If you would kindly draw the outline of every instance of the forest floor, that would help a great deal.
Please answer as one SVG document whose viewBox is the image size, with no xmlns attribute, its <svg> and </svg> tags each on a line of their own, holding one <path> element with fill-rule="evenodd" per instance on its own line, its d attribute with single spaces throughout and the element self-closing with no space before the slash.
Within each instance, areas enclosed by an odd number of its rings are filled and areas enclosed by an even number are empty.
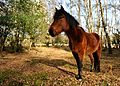
<svg viewBox="0 0 120 86">
<path fill-rule="evenodd" d="M 82 81 L 80 81 L 76 80 L 75 76 L 77 73 L 77 68 L 75 60 L 70 51 L 66 51 L 61 49 L 55 48 L 40 47 L 36 48 L 33 48 L 29 51 L 22 53 L 12 53 L 14 54 L 3 52 L 0 56 L 0 86 L 120 86 L 120 51 L 118 50 L 113 50 L 113 54 L 111 55 L 106 54 L 106 52 L 103 52 L 101 60 L 101 71 L 100 73 L 90 72 L 90 59 L 86 56 L 84 59 L 83 64 L 83 68 L 82 77 L 83 77 Z"/>
</svg>

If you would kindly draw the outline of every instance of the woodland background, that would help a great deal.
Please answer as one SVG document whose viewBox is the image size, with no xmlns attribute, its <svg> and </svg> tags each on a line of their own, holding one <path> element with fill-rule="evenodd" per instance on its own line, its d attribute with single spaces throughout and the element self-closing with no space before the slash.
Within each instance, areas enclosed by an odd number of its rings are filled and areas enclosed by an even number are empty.
<svg viewBox="0 0 120 86">
<path fill-rule="evenodd" d="M 120 84 L 120 45 L 120 0 L 0 0 L 0 85 L 3 86 L 87 86 L 88 84 L 91 86 L 119 86 Z M 84 62 L 83 71 L 83 81 L 79 82 L 74 78 L 77 73 L 77 69 L 75 60 L 69 50 L 68 43 L 68 39 L 63 32 L 55 38 L 51 37 L 48 32 L 50 25 L 53 21 L 53 16 L 55 11 L 55 7 L 59 9 L 61 4 L 66 11 L 75 17 L 75 18 L 85 30 L 87 32 L 95 32 L 99 34 L 101 38 L 102 42 L 102 48 L 101 69 L 100 73 L 89 72 L 89 68 L 90 62 L 89 58 L 85 58 Z"/>
<path fill-rule="evenodd" d="M 111 48 L 119 48 L 120 46 L 120 19 L 120 1 L 118 0 L 69 0 L 64 1 L 60 0 L 11 0 L 6 0 L 0 2 L 0 51 L 3 51 L 7 49 L 12 49 L 13 52 L 17 52 L 22 50 L 21 49 L 26 45 L 24 44 L 31 46 L 42 45 L 46 44 L 46 46 L 49 46 L 49 44 L 53 44 L 52 45 L 56 44 L 61 45 L 68 44 L 68 40 L 65 36 L 64 34 L 60 35 L 55 38 L 51 38 L 48 33 L 48 29 L 50 25 L 53 20 L 53 16 L 55 9 L 55 7 L 59 8 L 61 4 L 66 10 L 68 12 L 72 15 L 79 21 L 81 27 L 82 26 L 88 32 L 95 32 L 99 34 L 101 36 L 102 42 L 103 47 L 109 49 L 109 53 L 111 53 Z M 26 42 L 29 43 L 29 44 L 24 43 Z"/>
</svg>

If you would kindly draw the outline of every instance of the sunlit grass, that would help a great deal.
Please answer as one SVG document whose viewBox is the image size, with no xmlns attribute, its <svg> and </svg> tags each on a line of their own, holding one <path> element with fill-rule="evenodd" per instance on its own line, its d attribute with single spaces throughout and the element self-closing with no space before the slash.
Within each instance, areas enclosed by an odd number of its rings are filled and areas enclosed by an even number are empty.
<svg viewBox="0 0 120 86">
<path fill-rule="evenodd" d="M 0 85 L 3 86 L 1 85 L 10 86 L 31 86 L 29 85 L 38 86 L 46 86 L 46 82 L 48 79 L 48 74 L 44 72 L 40 73 L 34 73 L 30 75 L 27 75 L 23 74 L 19 71 L 14 70 L 10 69 L 5 69 L 1 71 L 0 72 Z"/>
</svg>

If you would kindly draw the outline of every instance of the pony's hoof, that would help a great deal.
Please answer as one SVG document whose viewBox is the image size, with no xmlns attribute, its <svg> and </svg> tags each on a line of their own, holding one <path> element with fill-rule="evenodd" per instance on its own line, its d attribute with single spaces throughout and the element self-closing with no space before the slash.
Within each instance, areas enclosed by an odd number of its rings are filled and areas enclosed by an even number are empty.
<svg viewBox="0 0 120 86">
<path fill-rule="evenodd" d="M 90 72 L 93 72 L 91 69 Z"/>
<path fill-rule="evenodd" d="M 78 79 L 78 81 L 82 81 L 82 79 Z"/>
<path fill-rule="evenodd" d="M 101 71 L 99 70 L 95 70 L 96 73 L 99 73 Z"/>
<path fill-rule="evenodd" d="M 78 81 L 82 81 L 82 77 L 78 75 L 75 76 Z"/>
<path fill-rule="evenodd" d="M 100 66 L 97 66 L 94 68 L 95 72 L 99 73 L 100 71 Z"/>
</svg>

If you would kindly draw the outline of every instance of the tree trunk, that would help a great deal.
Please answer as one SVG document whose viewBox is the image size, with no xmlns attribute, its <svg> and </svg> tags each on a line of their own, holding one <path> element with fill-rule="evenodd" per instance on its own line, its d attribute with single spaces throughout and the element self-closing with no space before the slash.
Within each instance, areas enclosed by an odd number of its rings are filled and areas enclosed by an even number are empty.
<svg viewBox="0 0 120 86">
<path fill-rule="evenodd" d="M 102 20 L 102 25 L 104 29 L 105 35 L 107 40 L 108 46 L 108 53 L 111 54 L 112 54 L 112 52 L 110 40 L 109 36 L 106 30 L 107 29 L 106 26 L 104 19 L 104 17 L 102 5 L 100 0 L 99 1 L 100 8 Z"/>
<path fill-rule="evenodd" d="M 100 27 L 100 15 L 99 11 L 98 0 L 96 0 L 97 13 L 97 32 L 99 35 L 100 31 L 99 33 Z M 101 32 L 101 39 L 102 37 L 102 30 Z"/>
<path fill-rule="evenodd" d="M 78 9 L 78 21 L 81 27 L 81 16 L 80 18 L 81 14 L 81 6 L 80 8 L 81 4 L 81 0 L 78 0 L 78 5 L 77 3 Z"/>
<path fill-rule="evenodd" d="M 86 21 L 86 27 L 88 28 L 88 32 L 92 32 L 93 30 L 93 24 L 92 11 L 91 0 L 87 1 L 89 0 L 83 0 L 84 2 L 85 11 L 86 15 L 84 15 L 88 17 L 85 17 Z"/>
<path fill-rule="evenodd" d="M 89 0 L 89 18 L 88 16 L 89 20 L 89 29 L 90 31 L 88 32 L 93 32 L 93 22 L 92 11 L 92 7 L 91 0 Z"/>
<path fill-rule="evenodd" d="M 72 15 L 72 4 L 73 4 L 72 0 L 70 0 L 70 12 Z"/>
<path fill-rule="evenodd" d="M 84 4 L 84 9 L 85 7 L 84 11 L 86 15 L 84 16 L 86 21 L 86 27 L 88 28 L 88 32 L 90 32 L 89 27 L 89 21 L 88 17 L 89 17 L 88 9 L 88 5 L 87 0 L 83 0 Z"/>
</svg>

